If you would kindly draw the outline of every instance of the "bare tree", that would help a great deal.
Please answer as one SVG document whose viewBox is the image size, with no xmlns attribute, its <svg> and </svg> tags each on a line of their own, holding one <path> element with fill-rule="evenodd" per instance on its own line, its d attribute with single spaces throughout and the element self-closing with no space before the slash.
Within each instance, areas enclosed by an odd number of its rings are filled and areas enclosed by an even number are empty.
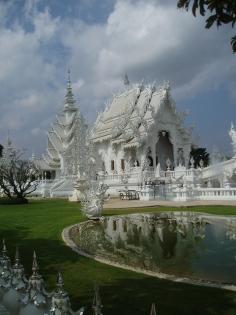
<svg viewBox="0 0 236 315">
<path fill-rule="evenodd" d="M 16 198 L 23 202 L 27 202 L 26 196 L 36 190 L 37 186 L 37 181 L 35 180 L 39 173 L 39 171 L 36 167 L 32 161 L 23 159 L 23 152 L 15 149 L 12 147 L 10 142 L 6 149 L 7 150 L 3 150 L 3 154 L 0 160 L 0 187 L 4 195 L 11 199 Z"/>
</svg>

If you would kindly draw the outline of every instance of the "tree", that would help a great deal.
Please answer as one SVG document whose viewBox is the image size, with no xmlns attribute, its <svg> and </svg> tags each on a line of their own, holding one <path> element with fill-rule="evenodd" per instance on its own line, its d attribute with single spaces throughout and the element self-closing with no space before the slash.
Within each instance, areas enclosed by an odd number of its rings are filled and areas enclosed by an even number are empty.
<svg viewBox="0 0 236 315">
<path fill-rule="evenodd" d="M 194 166 L 195 168 L 200 166 L 200 161 L 202 160 L 204 163 L 204 167 L 208 166 L 209 164 L 209 154 L 206 150 L 206 148 L 196 148 L 192 147 L 192 149 L 190 153 L 190 157 L 193 157 L 194 161 Z"/>
<path fill-rule="evenodd" d="M 230 24 L 234 27 L 236 20 L 236 0 L 178 0 L 177 5 L 178 8 L 184 8 L 188 11 L 190 6 L 192 5 L 192 14 L 196 17 L 198 11 L 204 17 L 208 12 L 211 15 L 206 19 L 205 28 L 210 29 L 215 23 L 219 27 L 225 24 Z M 234 54 L 236 51 L 236 35 L 231 40 L 231 44 Z"/>
<path fill-rule="evenodd" d="M 0 160 L 0 187 L 4 195 L 11 199 L 16 198 L 21 202 L 27 202 L 26 196 L 36 190 L 37 186 L 37 182 L 35 179 L 39 173 L 39 171 L 36 167 L 32 161 L 26 160 L 22 158 L 23 152 L 15 149 L 10 145 L 12 144 L 8 142 L 7 148 L 3 150 L 3 154 Z"/>
<path fill-rule="evenodd" d="M 0 144 L 0 157 L 2 157 L 3 146 Z"/>
</svg>

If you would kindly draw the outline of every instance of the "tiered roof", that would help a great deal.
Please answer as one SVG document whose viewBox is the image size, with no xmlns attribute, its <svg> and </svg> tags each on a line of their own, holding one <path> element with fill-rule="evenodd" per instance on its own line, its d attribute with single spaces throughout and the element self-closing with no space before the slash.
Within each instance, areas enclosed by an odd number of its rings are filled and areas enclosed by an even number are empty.
<svg viewBox="0 0 236 315">
<path fill-rule="evenodd" d="M 80 114 L 78 107 L 75 106 L 75 102 L 72 90 L 70 76 L 70 71 L 68 71 L 68 77 L 66 93 L 64 103 L 64 107 L 62 111 L 56 116 L 56 121 L 52 124 L 51 129 L 48 133 L 47 146 L 46 154 L 43 155 L 43 158 L 46 164 L 53 168 L 57 168 L 60 167 L 60 154 L 65 153 L 67 149 L 73 145 L 75 139 L 74 135 L 76 127 L 76 122 Z"/>
<path fill-rule="evenodd" d="M 155 84 L 146 86 L 143 83 L 135 86 L 131 86 L 122 93 L 114 97 L 104 113 L 99 115 L 92 131 L 91 139 L 95 143 L 110 140 L 114 144 L 122 143 L 126 147 L 138 146 L 141 145 L 158 118 L 161 111 L 164 107 L 169 106 L 176 117 L 175 122 L 181 124 L 182 117 L 177 112 L 173 101 L 170 94 L 170 88 L 168 83 L 165 83 L 161 86 L 157 88 Z M 187 133 L 186 129 L 182 129 L 183 133 Z"/>
</svg>

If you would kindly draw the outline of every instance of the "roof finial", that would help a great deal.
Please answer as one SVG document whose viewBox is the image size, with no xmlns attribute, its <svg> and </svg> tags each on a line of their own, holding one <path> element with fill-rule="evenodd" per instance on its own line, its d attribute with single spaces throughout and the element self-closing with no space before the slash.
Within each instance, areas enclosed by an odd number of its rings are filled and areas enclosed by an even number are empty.
<svg viewBox="0 0 236 315">
<path fill-rule="evenodd" d="M 124 80 L 124 84 L 127 88 L 130 84 L 130 83 L 127 73 L 125 73 Z"/>
<path fill-rule="evenodd" d="M 10 147 L 12 143 L 10 137 L 10 132 L 8 129 L 7 134 L 7 145 Z"/>
</svg>

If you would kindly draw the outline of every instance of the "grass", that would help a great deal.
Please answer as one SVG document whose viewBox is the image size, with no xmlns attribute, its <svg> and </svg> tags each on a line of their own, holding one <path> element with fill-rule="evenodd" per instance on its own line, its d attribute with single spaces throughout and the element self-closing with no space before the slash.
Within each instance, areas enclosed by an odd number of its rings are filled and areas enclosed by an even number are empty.
<svg viewBox="0 0 236 315">
<path fill-rule="evenodd" d="M 219 289 L 207 288 L 161 280 L 144 275 L 108 266 L 77 255 L 64 245 L 61 239 L 61 231 L 65 227 L 84 220 L 79 209 L 79 204 L 72 203 L 62 200 L 33 200 L 29 204 L 0 206 L 0 238 L 5 238 L 9 249 L 9 253 L 13 258 L 15 245 L 19 245 L 23 263 L 28 276 L 30 275 L 33 249 L 37 252 L 41 273 L 46 281 L 48 291 L 55 287 L 55 282 L 57 270 L 62 270 L 65 282 L 65 288 L 69 292 L 73 308 L 76 309 L 83 305 L 91 305 L 93 296 L 93 289 L 94 283 L 99 284 L 102 299 L 104 306 L 104 315 L 113 314 L 134 315 L 148 314 L 152 302 L 157 302 L 157 315 L 185 315 L 189 314 L 200 315 L 231 315 L 236 314 L 236 293 Z M 236 214 L 236 207 L 224 206 L 197 206 L 199 207 L 178 208 L 174 210 L 181 211 L 185 210 L 230 215 Z M 141 212 L 168 211 L 174 209 L 169 207 L 159 207 L 157 208 L 148 208 L 109 210 L 104 210 L 104 215 Z"/>
</svg>

